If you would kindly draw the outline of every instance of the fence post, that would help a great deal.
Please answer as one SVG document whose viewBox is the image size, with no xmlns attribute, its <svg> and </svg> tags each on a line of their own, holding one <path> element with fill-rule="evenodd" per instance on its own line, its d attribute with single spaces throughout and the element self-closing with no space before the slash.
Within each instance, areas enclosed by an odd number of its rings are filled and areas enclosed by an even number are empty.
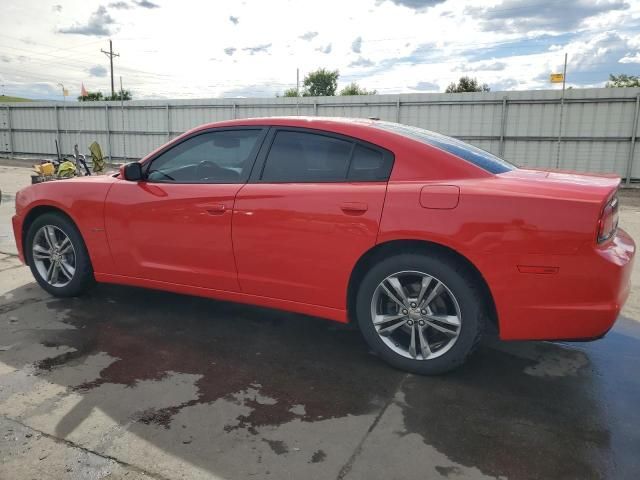
<svg viewBox="0 0 640 480">
<path fill-rule="evenodd" d="M 237 104 L 235 103 L 233 103 L 233 109 L 232 113 L 233 115 L 233 119 L 236 119 L 237 117 Z"/>
<path fill-rule="evenodd" d="M 125 124 L 124 103 L 123 96 L 121 96 L 121 109 L 122 131 L 123 153 L 123 157 L 124 163 L 127 163 L 126 144 L 126 135 Z"/>
<path fill-rule="evenodd" d="M 507 103 L 507 98 L 505 95 L 502 102 L 501 121 L 500 141 L 499 144 L 499 154 L 498 156 L 502 158 L 504 154 L 505 143 L 506 125 Z"/>
<path fill-rule="evenodd" d="M 639 116 L 640 110 L 640 94 L 636 94 L 636 99 L 634 117 L 632 131 L 630 148 L 626 171 L 625 185 L 630 185 L 632 172 L 633 162 L 635 152 L 636 136 L 638 125 Z"/>
<path fill-rule="evenodd" d="M 8 134 L 9 144 L 10 158 L 13 158 L 14 154 L 14 147 L 13 136 L 12 125 L 11 112 L 11 108 L 12 107 L 8 106 L 6 107 L 7 111 L 7 118 Z"/>
<path fill-rule="evenodd" d="M 557 146 L 556 163 L 555 168 L 558 169 L 560 168 L 562 138 L 563 132 L 563 120 L 565 105 L 565 98 L 564 83 L 561 97 L 560 102 L 559 125 L 557 142 Z M 565 61 L 566 64 L 566 58 Z"/>
<path fill-rule="evenodd" d="M 105 104 L 105 113 L 107 142 L 108 154 L 109 162 L 112 163 L 112 147 L 111 140 L 110 127 L 109 110 L 109 106 Z"/>
<path fill-rule="evenodd" d="M 317 102 L 314 102 L 313 105 L 314 116 L 317 116 L 318 115 L 317 110 L 318 110 L 318 106 Z"/>
<path fill-rule="evenodd" d="M 168 103 L 165 107 L 166 111 L 166 126 L 167 141 L 169 141 L 171 137 L 171 131 L 170 112 L 170 107 Z"/>
<path fill-rule="evenodd" d="M 396 123 L 400 123 L 400 107 L 401 109 L 400 99 L 398 98 L 396 102 Z"/>
<path fill-rule="evenodd" d="M 58 145 L 58 152 L 56 153 L 59 153 L 61 158 L 63 156 L 62 141 L 60 127 L 59 114 L 59 110 L 58 105 L 54 105 L 55 118 L 56 124 L 56 134 Z"/>
</svg>

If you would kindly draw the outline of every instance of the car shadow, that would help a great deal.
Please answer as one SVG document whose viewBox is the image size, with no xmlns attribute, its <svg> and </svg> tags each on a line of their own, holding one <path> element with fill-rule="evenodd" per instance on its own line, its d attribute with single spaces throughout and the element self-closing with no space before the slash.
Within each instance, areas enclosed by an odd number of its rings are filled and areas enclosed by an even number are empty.
<svg viewBox="0 0 640 480">
<path fill-rule="evenodd" d="M 275 455 L 291 455 L 295 426 L 316 435 L 314 441 L 340 444 L 341 437 L 331 438 L 320 426 L 331 420 L 346 423 L 358 418 L 377 419 L 398 411 L 399 419 L 386 434 L 384 421 L 373 431 L 362 431 L 370 437 L 385 434 L 389 457 L 410 438 L 419 438 L 424 446 L 443 454 L 449 461 L 424 467 L 435 475 L 453 478 L 469 466 L 487 475 L 514 478 L 622 478 L 639 469 L 640 418 L 636 410 L 640 397 L 640 324 L 623 318 L 603 341 L 582 344 L 485 341 L 460 370 L 437 377 L 419 377 L 392 369 L 370 353 L 356 329 L 319 319 L 268 309 L 128 287 L 100 285 L 80 299 L 34 299 L 28 285 L 11 292 L 11 298 L 24 299 L 0 308 L 6 329 L 2 335 L 16 342 L 14 347 L 0 354 L 0 361 L 17 369 L 32 368 L 37 378 L 60 386 L 78 399 L 60 411 L 56 403 L 48 406 L 56 411 L 54 435 L 74 441 L 93 411 L 99 410 L 123 428 L 168 453 L 214 474 L 231 476 L 245 466 L 214 447 L 232 437 L 237 441 L 265 441 Z M 44 349 L 36 361 L 20 353 L 35 343 Z M 307 460 L 322 462 L 327 449 L 323 447 Z M 27 415 L 51 416 L 41 405 Z M 363 456 L 369 447 L 366 441 L 362 444 Z"/>
</svg>

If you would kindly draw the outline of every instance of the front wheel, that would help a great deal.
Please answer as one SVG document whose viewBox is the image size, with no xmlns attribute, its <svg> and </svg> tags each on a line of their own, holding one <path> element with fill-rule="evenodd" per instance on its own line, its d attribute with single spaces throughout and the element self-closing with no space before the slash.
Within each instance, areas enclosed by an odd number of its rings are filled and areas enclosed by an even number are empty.
<svg viewBox="0 0 640 480">
<path fill-rule="evenodd" d="M 79 231 L 72 221 L 65 216 L 57 213 L 46 213 L 35 219 L 28 229 L 25 244 L 25 255 L 33 275 L 40 286 L 54 296 L 63 297 L 76 296 L 83 293 L 93 280 L 93 274 L 90 259 L 85 244 Z"/>
<path fill-rule="evenodd" d="M 369 346 L 381 357 L 395 367 L 415 373 L 429 375 L 439 374 L 453 369 L 462 364 L 478 342 L 482 332 L 484 313 L 484 303 L 479 290 L 466 269 L 453 258 L 410 253 L 398 255 L 383 260 L 370 269 L 364 277 L 358 291 L 356 303 L 356 316 L 361 331 Z"/>
</svg>

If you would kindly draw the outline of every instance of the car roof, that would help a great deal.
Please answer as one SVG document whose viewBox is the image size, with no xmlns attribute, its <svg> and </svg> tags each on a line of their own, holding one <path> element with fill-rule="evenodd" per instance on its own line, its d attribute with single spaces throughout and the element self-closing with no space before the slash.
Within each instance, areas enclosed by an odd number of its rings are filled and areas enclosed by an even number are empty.
<svg viewBox="0 0 640 480">
<path fill-rule="evenodd" d="M 321 117 L 319 116 L 272 116 L 270 117 L 258 117 L 227 120 L 209 123 L 198 126 L 197 129 L 204 129 L 225 126 L 264 125 L 297 126 L 311 128 L 315 126 L 323 126 L 327 127 L 334 126 L 374 126 L 376 119 L 370 118 Z"/>
<path fill-rule="evenodd" d="M 263 117 L 236 119 L 213 122 L 200 125 L 184 133 L 180 137 L 188 136 L 205 130 L 226 127 L 258 126 L 263 127 L 292 127 L 312 129 L 349 136 L 361 140 L 370 142 L 391 150 L 399 142 L 407 142 L 406 138 L 395 132 L 386 131 L 375 126 L 377 120 L 362 118 L 327 117 L 307 116 L 278 116 L 276 117 Z"/>
</svg>

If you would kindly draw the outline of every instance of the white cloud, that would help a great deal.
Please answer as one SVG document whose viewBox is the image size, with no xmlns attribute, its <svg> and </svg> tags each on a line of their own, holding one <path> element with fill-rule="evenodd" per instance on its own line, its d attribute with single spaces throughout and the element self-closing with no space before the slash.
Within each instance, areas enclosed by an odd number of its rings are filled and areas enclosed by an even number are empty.
<svg viewBox="0 0 640 480">
<path fill-rule="evenodd" d="M 636 53 L 635 55 L 627 55 L 624 57 L 620 59 L 620 63 L 640 63 L 640 53 Z"/>
<path fill-rule="evenodd" d="M 88 69 L 88 73 L 93 77 L 106 77 L 108 73 L 108 71 L 104 66 L 98 65 Z"/>
<path fill-rule="evenodd" d="M 352 42 L 351 47 L 352 51 L 355 53 L 361 53 L 362 41 L 362 37 L 358 37 Z"/>
<path fill-rule="evenodd" d="M 101 5 L 90 16 L 86 23 L 74 23 L 72 26 L 60 28 L 57 32 L 67 34 L 75 34 L 93 36 L 106 36 L 112 33 L 111 25 L 115 24 L 114 19 L 109 14 L 106 8 Z"/>
</svg>

